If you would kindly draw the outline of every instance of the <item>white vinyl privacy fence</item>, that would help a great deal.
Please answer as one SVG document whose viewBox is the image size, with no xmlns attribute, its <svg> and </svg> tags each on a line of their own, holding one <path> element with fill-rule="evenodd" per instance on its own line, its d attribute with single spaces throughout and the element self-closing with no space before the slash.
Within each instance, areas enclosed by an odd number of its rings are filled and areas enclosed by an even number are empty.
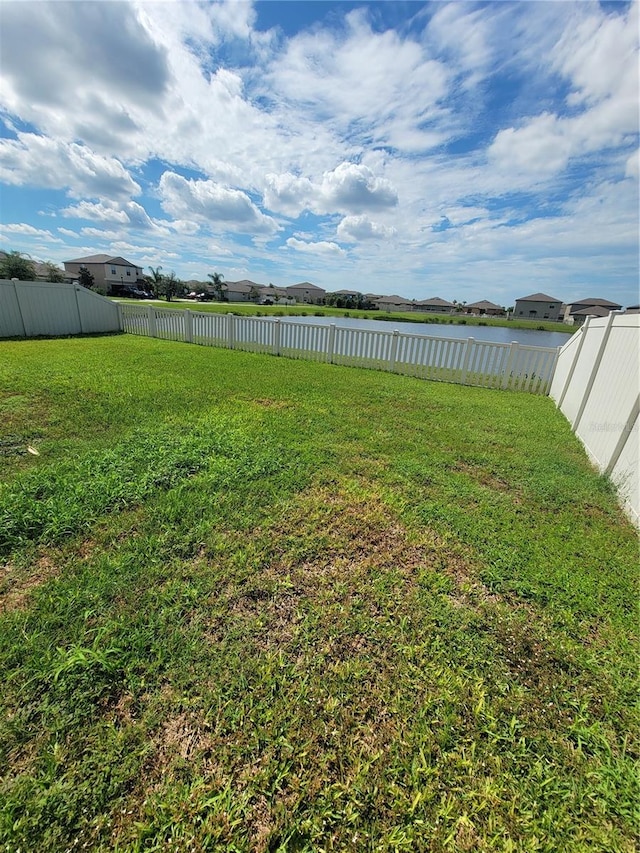
<svg viewBox="0 0 640 853">
<path fill-rule="evenodd" d="M 0 338 L 69 335 L 112 332 L 120 330 L 118 306 L 109 300 L 81 286 L 68 283 L 54 283 L 35 281 L 0 280 Z"/>
<path fill-rule="evenodd" d="M 605 318 L 588 318 L 583 327 L 561 348 L 550 394 L 571 424 L 574 431 L 581 440 L 594 464 L 616 484 L 625 510 L 636 526 L 640 526 L 639 429 L 640 393 L 640 315 L 614 312 Z"/>
<path fill-rule="evenodd" d="M 120 306 L 123 330 L 130 333 L 172 340 L 337 364 L 385 370 L 421 378 L 494 388 L 521 390 L 539 394 L 548 394 L 558 352 L 556 348 L 478 341 L 472 338 L 465 340 L 386 331 L 349 328 L 334 324 L 314 325 L 269 318 L 159 308 L 134 304 Z"/>
</svg>

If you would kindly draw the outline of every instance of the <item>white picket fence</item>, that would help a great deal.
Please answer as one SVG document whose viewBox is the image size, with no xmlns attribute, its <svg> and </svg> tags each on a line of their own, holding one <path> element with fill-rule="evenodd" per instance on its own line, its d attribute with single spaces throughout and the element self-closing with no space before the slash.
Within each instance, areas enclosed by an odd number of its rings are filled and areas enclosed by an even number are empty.
<svg viewBox="0 0 640 853">
<path fill-rule="evenodd" d="M 420 378 L 493 388 L 520 390 L 538 394 L 548 394 L 558 354 L 558 348 L 478 341 L 473 338 L 457 339 L 386 331 L 349 328 L 332 324 L 321 325 L 269 318 L 158 308 L 153 306 L 120 304 L 121 326 L 124 332 L 164 339 L 329 363 L 390 371 Z"/>
<path fill-rule="evenodd" d="M 594 464 L 615 483 L 627 514 L 636 525 L 640 527 L 639 419 L 640 403 L 640 315 L 612 312 L 607 318 L 588 318 L 583 327 L 561 348 L 550 394 L 569 421 Z"/>
</svg>

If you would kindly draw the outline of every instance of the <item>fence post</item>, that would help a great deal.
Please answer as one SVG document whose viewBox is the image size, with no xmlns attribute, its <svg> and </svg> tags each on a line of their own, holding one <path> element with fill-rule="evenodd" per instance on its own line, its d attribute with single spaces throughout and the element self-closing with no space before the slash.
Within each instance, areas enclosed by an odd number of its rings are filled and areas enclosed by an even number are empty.
<svg viewBox="0 0 640 853">
<path fill-rule="evenodd" d="M 327 359 L 328 363 L 333 363 L 335 347 L 336 324 L 329 324 L 329 330 L 327 346 Z"/>
<path fill-rule="evenodd" d="M 582 326 L 579 331 L 581 335 L 577 345 L 575 354 L 563 388 L 557 403 L 558 408 L 561 409 L 567 392 L 571 384 L 576 367 L 579 361 L 580 355 L 592 317 L 593 316 L 589 315 Z"/>
<path fill-rule="evenodd" d="M 124 330 L 124 323 L 122 307 L 121 303 L 115 301 L 115 303 L 116 309 L 118 321 L 118 327 L 121 332 Z"/>
<path fill-rule="evenodd" d="M 630 413 L 626 421 L 620 436 L 604 472 L 608 476 L 612 473 L 625 446 L 630 437 L 634 425 L 637 420 L 640 413 L 640 394 L 636 399 L 633 405 Z"/>
<path fill-rule="evenodd" d="M 157 332 L 156 311 L 154 306 L 147 306 L 147 311 L 149 327 L 149 336 L 153 337 L 157 337 Z"/>
<path fill-rule="evenodd" d="M 74 290 L 76 310 L 77 311 L 78 319 L 80 334 L 84 333 L 81 310 L 78 297 L 78 292 L 81 286 L 77 285 L 74 285 Z"/>
<path fill-rule="evenodd" d="M 598 351 L 592 367 L 588 382 L 584 391 L 583 397 L 572 428 L 572 432 L 576 433 L 582 417 L 585 409 L 600 366 L 606 348 L 616 314 L 617 315 L 624 312 L 612 311 L 610 313 Z"/>
<path fill-rule="evenodd" d="M 273 354 L 280 357 L 281 339 L 281 323 L 279 318 L 276 318 L 274 322 L 273 350 Z"/>
<path fill-rule="evenodd" d="M 466 384 L 467 373 L 471 356 L 471 352 L 476 339 L 470 336 L 467 340 L 463 362 L 462 372 L 461 379 L 461 384 Z"/>
<path fill-rule="evenodd" d="M 519 346 L 519 342 L 511 341 L 510 347 L 505 373 L 501 385 L 501 389 L 504 390 L 509 387 L 511 373 L 517 357 Z"/>
<path fill-rule="evenodd" d="M 27 335 L 27 331 L 22 309 L 18 287 L 19 280 L 17 278 L 13 278 L 12 281 L 14 289 L 18 311 L 23 330 L 23 335 L 26 339 Z"/>
<path fill-rule="evenodd" d="M 399 333 L 396 329 L 392 333 L 392 337 L 390 354 L 389 359 L 389 371 L 394 372 L 397 358 L 399 338 Z"/>
<path fill-rule="evenodd" d="M 226 314 L 227 320 L 227 342 L 228 348 L 233 349 L 235 348 L 235 315 L 231 313 Z"/>
<path fill-rule="evenodd" d="M 190 309 L 186 309 L 183 313 L 184 313 L 184 330 L 185 342 L 193 343 L 193 318 L 192 313 Z"/>
</svg>

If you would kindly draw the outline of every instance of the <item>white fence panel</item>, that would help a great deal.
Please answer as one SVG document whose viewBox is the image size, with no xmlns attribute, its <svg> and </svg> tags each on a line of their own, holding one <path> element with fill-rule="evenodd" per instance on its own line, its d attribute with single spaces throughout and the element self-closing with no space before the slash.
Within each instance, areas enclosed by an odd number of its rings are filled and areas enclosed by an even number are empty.
<svg viewBox="0 0 640 853">
<path fill-rule="evenodd" d="M 127 333 L 147 336 L 151 335 L 149 312 L 147 306 L 137 305 L 127 305 L 121 304 L 120 308 L 122 320 L 122 329 Z"/>
<path fill-rule="evenodd" d="M 635 524 L 640 527 L 640 496 L 638 415 L 640 408 L 640 315 L 613 313 L 606 318 L 591 318 L 559 353 L 559 369 L 552 385 L 551 394 L 583 443 L 591 459 L 602 472 L 610 475 L 617 487 L 625 510 Z"/>
<path fill-rule="evenodd" d="M 80 286 L 69 283 L 54 283 L 38 281 L 14 281 L 2 280 L 0 284 L 0 337 L 23 336 L 27 337 L 68 335 L 120 331 L 120 323 L 117 305 L 109 300 Z"/>
<path fill-rule="evenodd" d="M 270 318 L 155 308 L 151 306 L 121 305 L 123 329 L 131 333 L 268 354 L 397 372 L 421 378 L 494 388 L 522 390 L 540 394 L 547 394 L 558 352 L 555 348 L 523 346 L 482 341 L 434 337 L 416 334 L 401 334 L 397 331 L 357 329 L 338 325 L 309 324 Z"/>
<path fill-rule="evenodd" d="M 20 309 L 17 292 L 13 282 L 4 280 L 0 282 L 0 338 L 11 337 L 20 337 L 25 336 L 26 332 Z"/>
</svg>

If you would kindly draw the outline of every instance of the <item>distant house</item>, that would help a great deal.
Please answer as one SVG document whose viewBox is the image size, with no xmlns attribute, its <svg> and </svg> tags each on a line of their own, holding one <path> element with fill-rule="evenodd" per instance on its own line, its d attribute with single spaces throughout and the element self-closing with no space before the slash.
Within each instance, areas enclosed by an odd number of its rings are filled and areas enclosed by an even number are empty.
<svg viewBox="0 0 640 853">
<path fill-rule="evenodd" d="M 474 315 L 485 316 L 500 316 L 505 314 L 504 309 L 500 306 L 487 300 L 481 300 L 464 306 L 465 313 Z"/>
<path fill-rule="evenodd" d="M 455 305 L 452 303 L 438 297 L 432 297 L 434 298 L 417 301 L 412 303 L 414 311 L 420 311 L 432 313 L 449 314 L 455 310 Z"/>
<path fill-rule="evenodd" d="M 384 311 L 408 311 L 412 310 L 414 303 L 411 301 L 397 295 L 393 295 L 389 296 L 382 296 L 374 300 L 373 300 L 377 305 L 379 310 Z"/>
<path fill-rule="evenodd" d="M 323 304 L 327 292 L 322 288 L 316 286 L 309 282 L 303 282 L 298 284 L 292 285 L 285 288 L 289 296 L 294 298 L 297 302 L 301 302 L 311 304 Z"/>
<path fill-rule="evenodd" d="M 79 277 L 80 269 L 84 266 L 93 276 L 96 289 L 106 294 L 117 295 L 124 287 L 146 287 L 146 281 L 144 277 L 142 268 L 119 256 L 111 256 L 107 254 L 98 254 L 79 258 L 64 262 L 65 271 L 75 278 Z"/>
<path fill-rule="evenodd" d="M 620 310 L 623 306 L 605 299 L 597 298 L 589 298 L 574 302 L 565 306 L 563 319 L 565 323 L 570 325 L 583 323 L 588 315 L 601 317 L 606 316 L 613 310 Z"/>
<path fill-rule="evenodd" d="M 515 300 L 514 318 L 533 319 L 559 320 L 562 306 L 562 301 L 543 293 L 534 293 L 534 294 Z"/>
<path fill-rule="evenodd" d="M 235 282 L 227 281 L 222 283 L 222 288 L 229 302 L 246 302 L 257 301 L 263 285 L 254 282 L 250 280 L 243 280 Z"/>
<path fill-rule="evenodd" d="M 260 304 L 287 305 L 291 305 L 296 303 L 295 298 L 288 293 L 287 289 L 271 285 L 269 286 L 260 286 L 259 299 Z"/>
</svg>

